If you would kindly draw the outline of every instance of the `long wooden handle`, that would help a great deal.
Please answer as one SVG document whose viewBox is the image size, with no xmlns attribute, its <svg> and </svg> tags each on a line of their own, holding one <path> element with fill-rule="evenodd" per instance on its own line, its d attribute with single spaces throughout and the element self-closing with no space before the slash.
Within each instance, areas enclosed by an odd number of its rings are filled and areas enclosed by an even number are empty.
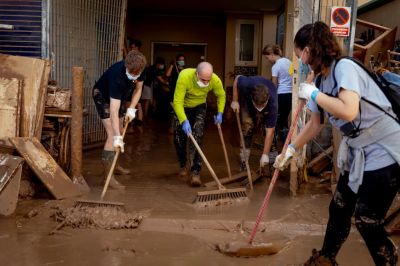
<svg viewBox="0 0 400 266">
<path fill-rule="evenodd" d="M 217 126 L 219 134 L 222 144 L 223 151 L 224 153 L 225 159 L 227 166 L 228 174 L 230 180 L 232 177 L 230 165 L 229 159 L 226 148 L 222 131 L 221 126 L 221 125 L 217 123 Z"/>
<path fill-rule="evenodd" d="M 108 188 L 111 178 L 114 172 L 115 167 L 120 153 L 121 152 L 120 148 L 118 148 L 114 156 L 112 164 L 109 170 L 103 190 L 101 195 L 101 199 L 102 201 L 104 197 Z M 122 137 L 124 139 L 125 134 L 127 130 L 129 124 L 126 120 L 124 127 Z"/>
<path fill-rule="evenodd" d="M 220 182 L 217 176 L 211 166 L 201 149 L 197 142 L 194 138 L 192 134 L 191 133 L 187 135 L 189 136 L 189 137 L 193 143 L 197 150 L 201 156 L 211 174 L 217 184 L 220 190 L 221 189 L 225 189 L 225 188 Z"/>
<path fill-rule="evenodd" d="M 240 114 L 236 111 L 235 110 L 235 114 L 238 126 L 240 136 L 240 140 L 243 151 L 244 156 L 245 158 L 245 162 L 248 179 L 250 186 L 250 188 L 253 192 L 253 184 L 252 179 L 251 172 L 249 164 L 248 159 L 245 153 L 245 146 L 244 137 L 242 131 L 239 115 Z"/>
</svg>

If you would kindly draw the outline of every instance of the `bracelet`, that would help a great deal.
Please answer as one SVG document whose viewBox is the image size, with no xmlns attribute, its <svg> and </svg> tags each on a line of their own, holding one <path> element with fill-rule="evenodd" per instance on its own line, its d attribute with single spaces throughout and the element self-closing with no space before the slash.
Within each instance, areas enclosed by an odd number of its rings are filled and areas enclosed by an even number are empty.
<svg viewBox="0 0 400 266">
<path fill-rule="evenodd" d="M 319 90 L 314 90 L 311 94 L 311 98 L 313 102 L 316 102 L 316 98 L 319 92 Z"/>
</svg>

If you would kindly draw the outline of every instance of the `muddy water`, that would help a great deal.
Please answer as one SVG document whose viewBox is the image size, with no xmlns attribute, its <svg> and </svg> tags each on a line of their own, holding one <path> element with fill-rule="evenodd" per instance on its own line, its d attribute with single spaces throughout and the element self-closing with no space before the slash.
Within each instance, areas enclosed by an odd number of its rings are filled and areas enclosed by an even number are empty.
<svg viewBox="0 0 400 266">
<path fill-rule="evenodd" d="M 142 134 L 127 135 L 127 145 L 125 154 L 121 157 L 121 164 L 134 172 L 129 176 L 118 176 L 119 180 L 128 187 L 125 191 L 108 190 L 106 200 L 124 202 L 128 212 L 143 214 L 144 218 L 138 229 L 112 230 L 63 228 L 49 235 L 58 224 L 49 217 L 56 207 L 67 207 L 72 205 L 74 200 L 55 201 L 41 200 L 21 201 L 16 214 L 7 218 L 0 218 L 0 265 L 205 265 L 297 265 L 307 259 L 311 254 L 311 249 L 321 247 L 327 216 L 327 208 L 330 198 L 330 191 L 316 180 L 299 190 L 299 196 L 295 198 L 289 196 L 288 177 L 283 175 L 277 182 L 259 232 L 255 241 L 265 243 L 272 242 L 282 244 L 283 248 L 277 255 L 249 259 L 228 257 L 213 250 L 215 244 L 238 240 L 246 240 L 251 229 L 269 181 L 265 178 L 256 184 L 254 193 L 250 193 L 248 204 L 221 206 L 221 208 L 203 209 L 194 208 L 192 203 L 197 191 L 205 188 L 190 188 L 185 181 L 178 179 L 176 175 L 178 169 L 171 135 L 167 135 L 165 128 L 154 128 L 145 130 Z M 373 265 L 367 250 L 358 233 L 353 230 L 338 257 L 339 265 Z M 92 189 L 87 199 L 99 199 L 102 171 L 99 159 L 102 150 L 93 150 L 85 153 L 84 160 L 84 175 Z M 225 163 L 216 128 L 210 127 L 206 131 L 204 151 L 218 176 L 223 177 L 227 175 Z M 237 141 L 233 140 L 234 134 L 225 134 L 233 173 L 238 170 L 237 156 L 238 152 Z M 251 157 L 251 165 L 257 167 L 260 150 Z M 201 174 L 203 181 L 211 180 L 211 176 L 205 167 Z M 37 210 L 37 215 L 32 217 L 28 215 L 33 209 Z"/>
</svg>

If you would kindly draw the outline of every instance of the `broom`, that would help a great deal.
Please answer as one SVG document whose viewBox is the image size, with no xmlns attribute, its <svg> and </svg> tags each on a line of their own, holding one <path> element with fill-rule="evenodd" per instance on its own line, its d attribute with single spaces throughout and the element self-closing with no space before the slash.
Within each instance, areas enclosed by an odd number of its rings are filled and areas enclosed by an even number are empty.
<svg viewBox="0 0 400 266">
<path fill-rule="evenodd" d="M 258 230 L 259 225 L 262 219 L 267 206 L 275 184 L 280 172 L 279 168 L 276 168 L 275 170 L 268 189 L 264 198 L 251 233 L 247 242 L 233 242 L 222 244 L 217 245 L 217 250 L 223 253 L 231 256 L 246 257 L 274 254 L 278 252 L 282 248 L 278 245 L 273 243 L 266 243 L 254 244 L 253 242 L 256 234 Z M 281 154 L 285 154 L 287 148 L 292 137 L 293 132 L 297 126 L 297 122 L 299 117 L 299 113 L 305 104 L 305 100 L 301 100 L 296 109 L 292 123 L 282 150 Z"/>
<path fill-rule="evenodd" d="M 218 190 L 214 190 L 198 192 L 194 202 L 203 203 L 211 202 L 221 200 L 228 199 L 226 200 L 233 199 L 247 199 L 246 189 L 244 188 L 227 189 L 221 184 L 218 178 L 215 173 L 198 144 L 191 133 L 187 134 L 191 140 L 202 158 L 211 174 L 218 186 Z"/>
<path fill-rule="evenodd" d="M 120 202 L 116 202 L 106 201 L 103 200 L 109 185 L 112 176 L 114 172 L 119 155 L 121 151 L 120 148 L 118 148 L 113 159 L 113 161 L 108 173 L 101 195 L 100 200 L 84 200 L 86 199 L 79 200 L 75 203 L 75 207 L 89 206 L 92 207 L 111 207 L 124 208 L 124 203 Z M 125 136 L 129 122 L 126 122 L 123 129 L 122 138 Z"/>
</svg>

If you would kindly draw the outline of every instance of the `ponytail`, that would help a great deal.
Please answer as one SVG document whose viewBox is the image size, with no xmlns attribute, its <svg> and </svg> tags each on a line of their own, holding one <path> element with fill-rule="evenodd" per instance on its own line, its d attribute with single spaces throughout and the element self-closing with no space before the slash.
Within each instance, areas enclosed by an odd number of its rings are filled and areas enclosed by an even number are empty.
<svg viewBox="0 0 400 266">
<path fill-rule="evenodd" d="M 278 45 L 273 45 L 270 44 L 266 45 L 263 49 L 262 53 L 264 54 L 262 55 L 268 55 L 272 54 L 280 56 L 282 56 L 282 51 Z"/>
</svg>

